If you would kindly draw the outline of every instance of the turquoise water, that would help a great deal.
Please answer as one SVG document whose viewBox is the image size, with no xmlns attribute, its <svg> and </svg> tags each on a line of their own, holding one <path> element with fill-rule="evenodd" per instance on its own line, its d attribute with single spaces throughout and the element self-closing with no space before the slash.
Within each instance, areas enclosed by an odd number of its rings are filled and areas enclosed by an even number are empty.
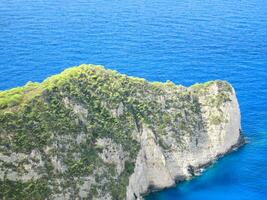
<svg viewBox="0 0 267 200">
<path fill-rule="evenodd" d="M 201 82 L 213 79 L 223 79 L 232 83 L 236 90 L 240 104 L 242 116 L 242 126 L 244 133 L 249 139 L 250 143 L 240 150 L 222 159 L 200 176 L 191 181 L 149 196 L 148 200 L 222 200 L 262 200 L 267 199 L 267 4 L 266 0 L 221 0 L 155 0 L 151 1 L 145 0 L 105 0 L 56 0 L 52 1 L 36 0 L 0 0 L 0 90 L 22 85 L 29 81 L 41 81 L 50 75 L 58 73 L 67 67 L 84 63 L 102 64 L 109 68 L 134 76 L 138 76 L 155 81 L 165 81 L 169 79 L 178 84 L 190 85 L 196 82 Z"/>
</svg>

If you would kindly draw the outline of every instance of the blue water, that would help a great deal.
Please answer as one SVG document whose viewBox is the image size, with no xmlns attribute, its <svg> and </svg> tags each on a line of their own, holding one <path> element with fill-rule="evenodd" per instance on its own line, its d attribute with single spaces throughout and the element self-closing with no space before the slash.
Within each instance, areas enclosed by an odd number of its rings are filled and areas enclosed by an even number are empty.
<svg viewBox="0 0 267 200">
<path fill-rule="evenodd" d="M 150 195 L 147 199 L 152 200 L 262 200 L 267 199 L 267 4 L 266 0 L 151 0 L 107 0 L 0 0 L 0 90 L 22 85 L 29 81 L 41 81 L 50 75 L 58 73 L 67 67 L 84 63 L 90 63 L 101 64 L 121 72 L 155 81 L 165 81 L 169 79 L 178 84 L 188 85 L 213 79 L 224 79 L 232 83 L 236 90 L 240 104 L 242 115 L 242 128 L 250 143 L 240 150 L 222 159 L 206 171 L 204 175 L 170 189 Z"/>
</svg>

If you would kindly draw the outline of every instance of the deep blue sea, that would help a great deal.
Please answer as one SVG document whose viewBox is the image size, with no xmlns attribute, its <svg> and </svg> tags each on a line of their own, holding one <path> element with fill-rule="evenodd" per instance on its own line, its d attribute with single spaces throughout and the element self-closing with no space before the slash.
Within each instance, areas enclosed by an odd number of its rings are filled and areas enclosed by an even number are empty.
<svg viewBox="0 0 267 200">
<path fill-rule="evenodd" d="M 47 77 L 60 72 L 67 67 L 87 63 L 100 64 L 123 73 L 134 76 L 142 77 L 151 81 L 163 81 L 170 80 L 176 83 L 188 86 L 196 82 L 202 82 L 214 79 L 223 79 L 228 81 L 235 87 L 240 105 L 242 117 L 242 127 L 245 135 L 251 141 L 245 147 L 220 160 L 210 168 L 201 176 L 172 188 L 150 195 L 146 200 L 267 200 L 267 0 L 122 0 L 0 0 L 0 90 L 24 85 L 28 81 L 41 81 Z"/>
</svg>

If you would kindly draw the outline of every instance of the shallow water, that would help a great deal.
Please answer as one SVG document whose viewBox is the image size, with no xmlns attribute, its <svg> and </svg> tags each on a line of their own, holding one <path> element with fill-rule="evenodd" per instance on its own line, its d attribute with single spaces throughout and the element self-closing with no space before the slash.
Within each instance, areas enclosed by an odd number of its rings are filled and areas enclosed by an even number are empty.
<svg viewBox="0 0 267 200">
<path fill-rule="evenodd" d="M 265 0 L 243 0 L 237 1 L 201 0 L 156 0 L 152 1 L 142 0 L 111 0 L 107 1 L 101 0 L 94 1 L 88 0 L 57 0 L 53 1 L 35 0 L 0 0 L 0 90 L 22 85 L 29 81 L 41 81 L 50 75 L 58 73 L 67 67 L 84 63 L 100 64 L 110 68 L 129 75 L 142 77 L 154 81 L 165 81 L 169 79 L 178 84 L 188 85 L 213 79 L 223 79 L 232 83 L 236 90 L 240 104 L 242 116 L 242 129 L 251 142 L 240 150 L 222 159 L 206 171 L 203 176 L 198 177 L 191 181 L 149 196 L 148 200 L 195 200 L 199 199 L 212 200 L 256 200 L 267 199 L 267 47 L 267 4 Z"/>
</svg>

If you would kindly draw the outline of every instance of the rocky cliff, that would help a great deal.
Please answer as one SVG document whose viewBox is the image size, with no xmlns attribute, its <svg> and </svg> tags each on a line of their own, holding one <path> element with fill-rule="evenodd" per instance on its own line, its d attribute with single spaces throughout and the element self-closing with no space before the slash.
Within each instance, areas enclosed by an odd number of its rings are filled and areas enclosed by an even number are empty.
<svg viewBox="0 0 267 200">
<path fill-rule="evenodd" d="M 22 87 L 0 92 L 0 199 L 125 199 L 129 200 L 142 199 L 143 195 L 151 191 L 169 187 L 180 181 L 190 178 L 200 172 L 202 168 L 239 145 L 243 141 L 240 132 L 240 112 L 234 89 L 226 81 L 213 81 L 202 84 L 196 84 L 190 87 L 177 86 L 171 82 L 162 83 L 156 82 L 148 82 L 143 79 L 129 77 L 110 70 L 105 70 L 102 66 L 82 65 L 67 70 L 40 83 L 29 83 Z"/>
</svg>

